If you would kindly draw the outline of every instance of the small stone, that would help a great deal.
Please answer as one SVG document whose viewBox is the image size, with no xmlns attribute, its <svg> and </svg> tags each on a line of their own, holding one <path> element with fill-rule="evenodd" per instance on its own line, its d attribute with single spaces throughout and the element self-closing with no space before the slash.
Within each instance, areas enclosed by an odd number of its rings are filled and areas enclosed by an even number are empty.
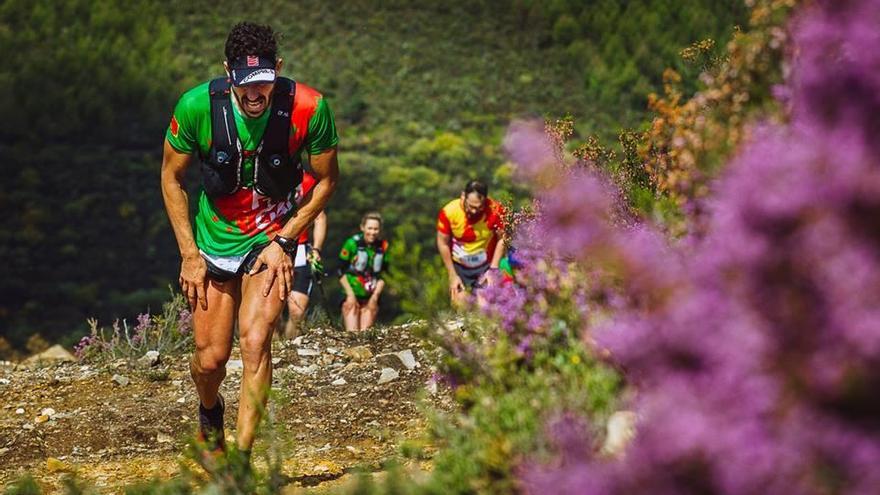
<svg viewBox="0 0 880 495">
<path fill-rule="evenodd" d="M 185 397 L 181 397 L 175 402 L 182 404 L 184 404 L 186 402 L 186 398 Z"/>
<path fill-rule="evenodd" d="M 169 435 L 161 432 L 157 434 L 156 441 L 159 443 L 173 443 L 174 439 Z"/>
<path fill-rule="evenodd" d="M 406 349 L 406 350 L 395 353 L 395 355 L 399 358 L 401 362 L 407 370 L 412 370 L 419 366 L 419 365 L 410 349 Z"/>
<path fill-rule="evenodd" d="M 302 357 L 315 356 L 316 356 L 320 355 L 320 351 L 319 351 L 315 349 L 304 348 L 300 348 L 298 349 L 297 350 L 297 354 Z"/>
<path fill-rule="evenodd" d="M 348 348 L 342 351 L 343 355 L 352 361 L 359 362 L 365 361 L 373 357 L 373 353 L 368 347 L 364 346 L 356 346 L 354 347 Z"/>
<path fill-rule="evenodd" d="M 273 366 L 276 366 L 281 363 L 282 359 L 279 357 L 275 357 L 277 358 L 273 358 L 272 361 L 271 360 Z"/>
<path fill-rule="evenodd" d="M 399 373 L 392 368 L 383 368 L 379 379 L 378 384 L 382 384 L 387 383 L 396 379 L 399 377 Z"/>
<path fill-rule="evenodd" d="M 303 336 L 297 336 L 292 342 L 292 344 L 296 346 L 300 346 L 302 344 L 303 340 Z"/>
<path fill-rule="evenodd" d="M 343 378 L 340 377 L 332 382 L 330 383 L 333 385 L 339 386 L 342 385 L 346 385 L 347 383 L 347 381 Z"/>
<path fill-rule="evenodd" d="M 145 353 L 142 357 L 138 359 L 138 364 L 142 367 L 154 367 L 160 365 L 160 353 L 155 350 L 150 350 Z"/>
<path fill-rule="evenodd" d="M 317 372 L 319 368 L 316 364 L 312 364 L 306 367 L 296 366 L 292 369 L 297 373 L 305 375 L 311 375 Z"/>
<path fill-rule="evenodd" d="M 116 383 L 121 386 L 127 386 L 130 382 L 130 380 L 126 377 L 122 375 L 118 374 L 114 374 L 111 379 L 114 383 Z"/>
<path fill-rule="evenodd" d="M 48 417 L 51 418 L 56 415 L 56 411 L 54 409 L 50 408 L 43 408 L 40 414 Z"/>
<path fill-rule="evenodd" d="M 30 365 L 39 365 L 50 364 L 60 362 L 73 362 L 77 360 L 72 354 L 60 345 L 55 345 L 40 353 L 32 356 L 25 360 L 23 364 Z"/>
<path fill-rule="evenodd" d="M 46 467 L 48 472 L 52 473 L 63 472 L 67 472 L 71 471 L 71 466 L 59 459 L 52 457 L 48 457 L 46 463 Z"/>
<path fill-rule="evenodd" d="M 458 331 L 463 329 L 464 325 L 464 321 L 460 319 L 455 319 L 445 323 L 444 326 L 447 331 L 452 332 Z"/>
<path fill-rule="evenodd" d="M 10 380 L 5 378 L 0 378 L 0 385 L 6 385 L 10 384 Z"/>
<path fill-rule="evenodd" d="M 345 449 L 353 454 L 357 455 L 361 453 L 360 449 L 358 449 L 355 447 L 348 445 L 350 446 L 346 446 Z"/>
<path fill-rule="evenodd" d="M 231 360 L 227 361 L 226 366 L 227 371 L 239 371 L 243 370 L 243 364 L 242 360 Z"/>
<path fill-rule="evenodd" d="M 183 383 L 182 380 L 175 380 L 171 381 L 172 386 L 176 387 L 180 387 L 182 384 Z"/>
<path fill-rule="evenodd" d="M 305 474 L 318 475 L 341 475 L 344 471 L 343 467 L 336 463 L 330 460 L 326 460 L 318 463 L 314 465 L 310 471 Z"/>
<path fill-rule="evenodd" d="M 49 421 L 49 416 L 45 415 L 39 415 L 34 419 L 34 423 L 37 424 L 41 424 L 46 422 Z"/>
<path fill-rule="evenodd" d="M 25 413 L 25 409 L 21 408 L 17 408 L 15 411 L 15 414 L 20 415 L 24 414 Z"/>
<path fill-rule="evenodd" d="M 426 387 L 428 391 L 431 395 L 436 395 L 438 392 L 438 384 L 436 380 L 429 380 L 427 383 Z"/>
<path fill-rule="evenodd" d="M 635 433 L 636 414 L 631 411 L 617 411 L 611 415 L 608 421 L 606 433 L 606 441 L 602 447 L 602 451 L 613 456 L 621 454 L 634 437 Z"/>
</svg>

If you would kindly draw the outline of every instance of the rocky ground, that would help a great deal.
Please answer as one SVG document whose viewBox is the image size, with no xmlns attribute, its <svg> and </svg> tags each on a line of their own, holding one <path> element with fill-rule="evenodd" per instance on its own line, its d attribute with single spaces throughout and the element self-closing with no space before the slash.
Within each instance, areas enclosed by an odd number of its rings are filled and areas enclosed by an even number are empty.
<svg viewBox="0 0 880 495">
<path fill-rule="evenodd" d="M 66 362 L 20 364 L 0 363 L 0 488 L 27 472 L 33 474 L 48 494 L 59 489 L 63 477 L 73 474 L 105 493 L 120 493 L 123 486 L 156 478 L 167 479 L 179 472 L 181 464 L 196 466 L 182 453 L 195 427 L 198 400 L 188 374 L 187 356 L 147 356 L 136 362 L 121 360 L 101 365 Z M 289 493 L 327 491 L 346 482 L 354 470 L 380 471 L 384 462 L 396 455 L 402 442 L 420 443 L 426 424 L 424 406 L 446 409 L 453 407 L 448 392 L 430 381 L 439 353 L 411 334 L 411 324 L 355 334 L 317 328 L 291 342 L 276 342 L 273 347 L 274 381 L 270 412 L 275 421 L 268 427 L 277 434 L 263 434 L 255 450 L 272 447 L 282 451 Z M 227 365 L 228 375 L 221 390 L 227 401 L 227 436 L 233 437 L 242 364 L 235 353 Z M 410 463 L 411 470 L 430 469 L 429 461 Z M 432 447 L 422 445 L 428 458 Z"/>
</svg>

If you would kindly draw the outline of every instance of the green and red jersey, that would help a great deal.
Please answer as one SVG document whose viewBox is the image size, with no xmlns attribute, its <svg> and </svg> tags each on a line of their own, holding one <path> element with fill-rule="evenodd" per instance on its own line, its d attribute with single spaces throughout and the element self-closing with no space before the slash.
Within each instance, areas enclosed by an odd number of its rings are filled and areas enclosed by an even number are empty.
<svg viewBox="0 0 880 495">
<path fill-rule="evenodd" d="M 388 265 L 387 253 L 388 247 L 388 240 L 380 240 L 372 244 L 367 244 L 363 239 L 363 234 L 358 233 L 347 239 L 340 251 L 339 258 L 343 263 L 345 276 L 355 295 L 359 299 L 365 299 L 371 296 L 381 273 L 387 269 Z"/>
<path fill-rule="evenodd" d="M 230 93 L 235 123 L 243 150 L 242 187 L 232 195 L 211 199 L 201 190 L 195 221 L 196 245 L 205 253 L 216 256 L 242 256 L 260 244 L 268 243 L 277 231 L 281 229 L 295 210 L 293 197 L 277 202 L 253 190 L 254 157 L 268 123 L 269 109 L 256 119 L 242 114 Z M 323 153 L 337 145 L 338 137 L 332 112 L 323 96 L 311 87 L 296 82 L 296 91 L 292 109 L 289 148 L 293 154 L 305 151 L 312 155 Z M 210 83 L 205 82 L 184 93 L 178 102 L 165 136 L 172 147 L 180 153 L 208 155 L 211 145 L 211 106 L 208 88 Z"/>
</svg>

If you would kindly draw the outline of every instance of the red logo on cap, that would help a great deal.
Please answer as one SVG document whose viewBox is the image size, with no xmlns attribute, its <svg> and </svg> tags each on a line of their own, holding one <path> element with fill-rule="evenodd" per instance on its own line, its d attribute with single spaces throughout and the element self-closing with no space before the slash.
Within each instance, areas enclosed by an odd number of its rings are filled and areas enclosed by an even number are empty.
<svg viewBox="0 0 880 495">
<path fill-rule="evenodd" d="M 247 56 L 247 66 L 250 67 L 254 67 L 258 66 L 259 62 L 259 60 L 257 56 Z"/>
</svg>

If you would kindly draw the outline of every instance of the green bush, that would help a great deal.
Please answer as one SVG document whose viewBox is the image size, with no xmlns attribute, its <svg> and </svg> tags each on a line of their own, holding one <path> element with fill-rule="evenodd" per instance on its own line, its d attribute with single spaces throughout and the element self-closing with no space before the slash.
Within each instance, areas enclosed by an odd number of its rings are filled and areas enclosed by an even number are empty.
<svg viewBox="0 0 880 495">
<path fill-rule="evenodd" d="M 449 309 L 449 296 L 446 270 L 435 248 L 425 253 L 421 244 L 407 240 L 407 228 L 400 228 L 390 245 L 389 258 L 393 263 L 393 269 L 384 276 L 390 293 L 398 303 L 401 314 L 398 318 L 399 322 L 415 318 L 420 319 L 431 319 Z"/>
<path fill-rule="evenodd" d="M 17 115 L 16 119 L 5 119 L 0 126 L 0 135 L 13 139 L 22 139 L 44 143 L 46 138 L 95 142 L 108 138 L 129 143 L 151 142 L 155 139 L 145 134 L 166 122 L 168 112 L 156 111 L 169 105 L 168 90 L 177 84 L 179 63 L 174 51 L 175 36 L 172 25 L 151 0 L 72 0 L 63 2 L 47 1 L 7 0 L 0 5 L 0 46 L 4 46 L 4 62 L 0 70 L 0 79 L 5 89 L 0 97 L 0 111 L 4 115 Z"/>
<path fill-rule="evenodd" d="M 489 372 L 476 377 L 472 383 L 463 385 L 455 390 L 456 399 L 463 407 L 463 412 L 446 417 L 438 416 L 434 422 L 433 440 L 443 447 L 434 460 L 434 471 L 426 492 L 431 493 L 512 493 L 516 487 L 514 476 L 518 464 L 527 456 L 540 458 L 549 448 L 542 439 L 543 426 L 561 412 L 569 412 L 594 420 L 594 424 L 603 425 L 616 404 L 621 381 L 617 374 L 591 357 L 580 342 L 572 341 L 560 346 L 541 350 L 526 364 L 505 338 L 501 336 L 491 352 Z"/>
</svg>

